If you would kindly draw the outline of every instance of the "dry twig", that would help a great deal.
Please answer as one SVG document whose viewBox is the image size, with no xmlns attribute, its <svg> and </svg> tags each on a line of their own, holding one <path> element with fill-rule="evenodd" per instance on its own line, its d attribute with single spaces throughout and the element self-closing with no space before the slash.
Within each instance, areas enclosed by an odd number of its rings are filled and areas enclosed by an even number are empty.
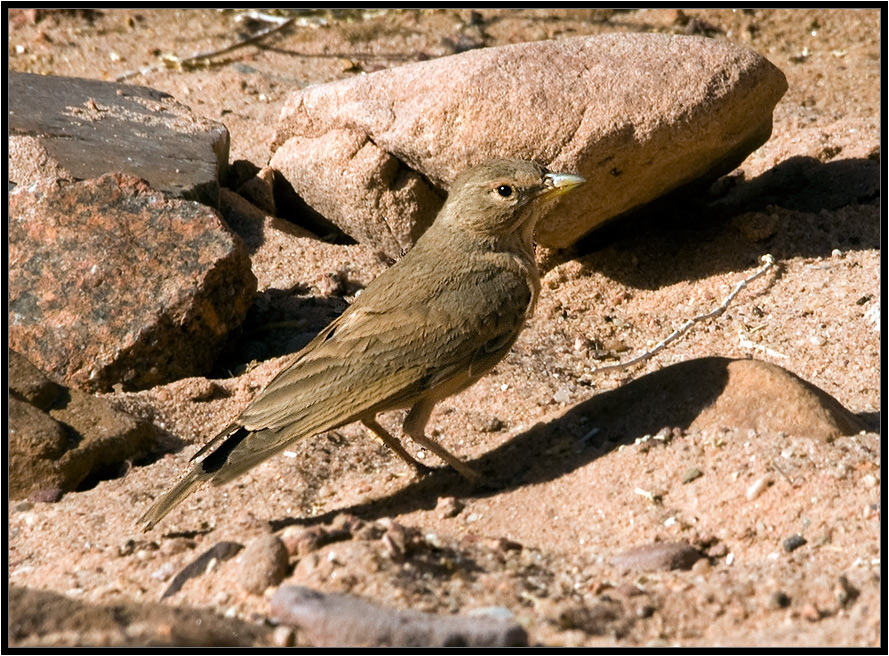
<svg viewBox="0 0 889 656">
<path fill-rule="evenodd" d="M 144 75 L 148 73 L 166 68 L 175 67 L 182 69 L 186 69 L 190 67 L 196 67 L 219 55 L 226 54 L 240 48 L 254 44 L 271 35 L 282 31 L 294 23 L 296 19 L 290 18 L 279 22 L 275 25 L 252 35 L 242 40 L 219 49 L 198 54 L 182 59 L 172 55 L 164 56 L 162 63 L 151 66 L 126 72 L 116 77 L 116 81 L 120 82 L 137 75 Z"/>
<path fill-rule="evenodd" d="M 773 255 L 767 254 L 760 259 L 764 262 L 762 267 L 749 277 L 739 282 L 732 291 L 718 307 L 708 313 L 694 317 L 686 322 L 653 348 L 628 361 L 595 369 L 590 373 L 599 373 L 607 371 L 620 370 L 640 363 L 650 358 L 665 348 L 671 343 L 688 332 L 694 324 L 719 316 L 727 309 L 729 305 L 740 292 L 744 288 L 752 282 L 762 276 L 776 264 Z"/>
</svg>

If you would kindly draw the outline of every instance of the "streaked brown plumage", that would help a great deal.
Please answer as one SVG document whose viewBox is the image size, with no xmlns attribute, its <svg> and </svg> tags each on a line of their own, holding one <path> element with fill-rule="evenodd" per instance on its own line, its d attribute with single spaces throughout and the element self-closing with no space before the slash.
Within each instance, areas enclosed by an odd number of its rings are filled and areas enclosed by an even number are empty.
<svg viewBox="0 0 889 656">
<path fill-rule="evenodd" d="M 374 419 L 379 412 L 410 407 L 403 431 L 421 446 L 431 450 L 467 478 L 478 479 L 477 473 L 423 433 L 435 403 L 470 386 L 493 367 L 510 349 L 535 306 L 540 286 L 533 241 L 534 227 L 551 200 L 585 182 L 579 176 L 552 173 L 533 162 L 514 160 L 494 160 L 468 170 L 455 181 L 450 196 L 431 227 L 399 262 L 375 279 L 342 315 L 322 330 L 236 419 L 192 458 L 203 458 L 182 481 L 155 503 L 139 520 L 147 531 L 205 480 L 218 485 L 232 480 L 300 439 L 361 420 L 404 460 L 421 471 L 425 470 Z"/>
</svg>

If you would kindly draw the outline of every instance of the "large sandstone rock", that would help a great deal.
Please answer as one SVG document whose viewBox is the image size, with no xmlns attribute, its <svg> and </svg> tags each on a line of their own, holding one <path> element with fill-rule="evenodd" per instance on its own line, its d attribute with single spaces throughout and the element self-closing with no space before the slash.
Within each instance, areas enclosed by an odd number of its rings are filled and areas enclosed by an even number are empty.
<svg viewBox="0 0 889 656">
<path fill-rule="evenodd" d="M 231 331 L 242 323 L 257 285 L 241 240 L 224 225 L 216 211 L 196 202 L 171 199 L 136 178 L 112 174 L 93 180 L 68 184 L 46 181 L 17 189 L 9 195 L 9 260 L 8 343 L 61 383 L 93 391 L 109 391 L 118 383 L 126 389 L 139 389 L 207 372 Z"/>
<path fill-rule="evenodd" d="M 575 406 L 575 412 L 595 419 L 608 436 L 633 437 L 656 433 L 664 427 L 676 426 L 686 430 L 750 429 L 761 432 L 778 432 L 828 441 L 844 435 L 853 435 L 867 428 L 863 421 L 826 392 L 779 366 L 759 360 L 706 357 L 677 363 L 636 379 L 615 390 L 602 393 Z"/>
<path fill-rule="evenodd" d="M 621 34 L 521 44 L 478 50 L 303 89 L 293 94 L 280 116 L 271 163 L 309 206 L 355 238 L 395 255 L 410 246 L 433 218 L 448 187 L 462 170 L 483 160 L 501 156 L 535 159 L 555 170 L 579 172 L 590 182 L 565 200 L 538 226 L 538 240 L 545 246 L 566 247 L 602 223 L 702 177 L 715 177 L 731 170 L 770 136 L 772 110 L 787 88 L 784 75 L 759 54 L 721 40 L 652 34 Z"/>
<path fill-rule="evenodd" d="M 153 188 L 174 196 L 197 200 L 215 207 L 218 201 L 219 179 L 228 165 L 229 135 L 225 126 L 197 116 L 166 93 L 144 87 L 77 78 L 39 75 L 9 71 L 7 86 L 8 118 L 8 181 L 25 186 L 44 178 L 79 180 L 96 178 L 106 173 L 128 173 L 147 180 Z"/>
<path fill-rule="evenodd" d="M 692 430 L 719 427 L 745 428 L 760 431 L 784 432 L 788 434 L 815 437 L 828 440 L 844 435 L 853 435 L 867 427 L 831 395 L 783 368 L 773 364 L 753 359 L 739 359 L 727 363 L 725 367 L 727 378 L 712 404 L 703 410 L 688 427 Z"/>
</svg>

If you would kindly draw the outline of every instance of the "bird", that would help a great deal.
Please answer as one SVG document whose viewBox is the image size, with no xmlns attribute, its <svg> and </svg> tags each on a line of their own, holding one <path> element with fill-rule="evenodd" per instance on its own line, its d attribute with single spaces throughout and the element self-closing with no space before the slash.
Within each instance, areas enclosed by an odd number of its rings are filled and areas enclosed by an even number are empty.
<svg viewBox="0 0 889 656">
<path fill-rule="evenodd" d="M 512 347 L 534 309 L 541 288 L 535 256 L 534 230 L 538 221 L 551 210 L 555 200 L 587 181 L 572 173 L 554 173 L 532 160 L 494 159 L 469 168 L 455 179 L 445 203 L 428 229 L 401 259 L 373 280 L 344 311 L 305 346 L 232 423 L 201 448 L 190 460 L 196 463 L 188 474 L 146 511 L 138 521 L 147 532 L 206 480 L 217 486 L 229 482 L 299 440 L 359 421 L 421 475 L 430 469 L 413 458 L 375 418 L 381 412 L 408 408 L 402 431 L 419 446 L 433 452 L 465 478 L 478 483 L 483 476 L 424 433 L 435 404 L 469 387 L 494 367 Z"/>
</svg>

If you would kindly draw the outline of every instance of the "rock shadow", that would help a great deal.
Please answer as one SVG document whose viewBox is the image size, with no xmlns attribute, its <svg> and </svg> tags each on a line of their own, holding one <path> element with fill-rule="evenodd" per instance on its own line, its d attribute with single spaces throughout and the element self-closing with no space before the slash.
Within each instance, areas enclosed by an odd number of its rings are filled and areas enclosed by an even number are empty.
<svg viewBox="0 0 889 656">
<path fill-rule="evenodd" d="M 369 520 L 424 509 L 433 509 L 441 496 L 483 497 L 556 479 L 587 464 L 624 444 L 631 444 L 639 437 L 656 434 L 665 428 L 687 430 L 699 415 L 714 404 L 723 392 L 729 380 L 729 365 L 736 360 L 722 357 L 708 357 L 678 363 L 636 379 L 616 389 L 598 394 L 569 408 L 564 414 L 549 421 L 541 422 L 468 464 L 485 475 L 485 484 L 475 488 L 450 469 L 442 468 L 390 496 L 359 505 L 335 510 L 309 519 L 289 518 L 275 521 L 276 529 L 291 524 L 310 524 L 330 522 L 339 513 L 352 513 Z M 856 416 L 849 413 L 851 423 L 873 427 L 873 418 L 866 414 Z M 829 406 L 838 403 L 822 391 L 805 382 Z"/>
<path fill-rule="evenodd" d="M 761 255 L 769 252 L 779 260 L 797 257 L 830 257 L 833 250 L 846 251 L 880 249 L 880 218 L 881 180 L 879 160 L 861 158 L 823 162 L 811 157 L 791 157 L 752 180 L 745 181 L 736 176 L 725 176 L 709 187 L 699 183 L 674 192 L 591 233 L 572 248 L 557 255 L 543 267 L 548 269 L 568 259 L 577 259 L 587 270 L 595 271 L 635 288 L 651 289 L 728 272 L 739 272 L 756 266 Z M 744 230 L 745 215 L 758 215 L 770 226 L 763 234 L 753 236 Z"/>
</svg>

